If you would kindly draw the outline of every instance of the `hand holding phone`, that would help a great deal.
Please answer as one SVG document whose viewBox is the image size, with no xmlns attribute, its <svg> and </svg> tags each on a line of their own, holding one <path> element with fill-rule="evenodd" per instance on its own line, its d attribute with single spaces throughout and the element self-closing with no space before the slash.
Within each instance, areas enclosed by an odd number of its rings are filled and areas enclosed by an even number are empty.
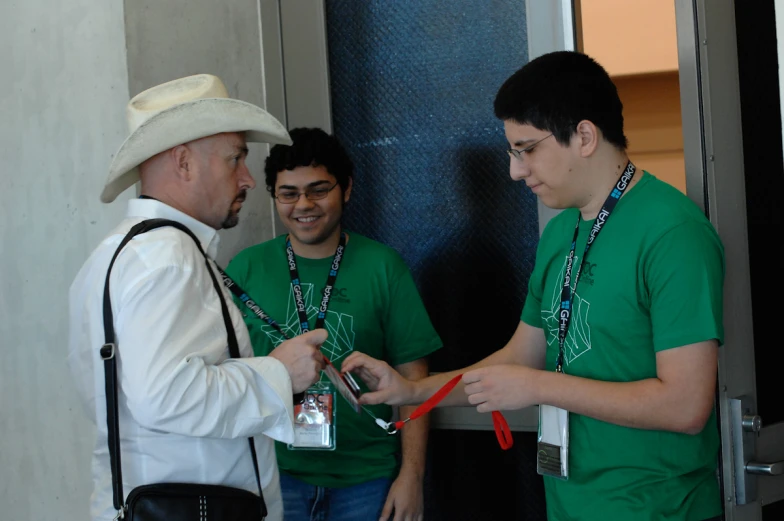
<svg viewBox="0 0 784 521">
<path fill-rule="evenodd" d="M 325 371 L 329 379 L 335 387 L 348 402 L 357 413 L 361 413 L 361 406 L 358 400 L 361 393 L 360 388 L 353 376 L 349 373 L 341 374 L 329 360 L 325 357 Z"/>
</svg>

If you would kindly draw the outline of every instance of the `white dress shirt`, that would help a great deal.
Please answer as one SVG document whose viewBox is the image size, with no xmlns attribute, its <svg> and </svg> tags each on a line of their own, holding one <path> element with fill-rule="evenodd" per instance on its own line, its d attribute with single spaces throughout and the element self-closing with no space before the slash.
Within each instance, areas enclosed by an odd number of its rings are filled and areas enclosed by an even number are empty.
<svg viewBox="0 0 784 521">
<path fill-rule="evenodd" d="M 291 380 L 284 365 L 272 357 L 254 357 L 242 314 L 232 302 L 231 294 L 221 285 L 235 329 L 241 355 L 248 358 L 229 359 L 226 331 L 219 300 L 202 255 L 190 236 L 169 226 L 138 235 L 123 248 L 112 269 L 110 288 L 117 347 L 119 416 L 123 487 L 126 497 L 135 486 L 160 482 L 184 482 L 219 484 L 258 492 L 247 438 L 254 435 L 261 480 L 270 521 L 282 521 L 283 513 L 273 439 L 291 443 L 293 439 Z M 104 343 L 102 300 L 106 274 L 110 259 L 130 227 L 147 218 L 166 218 L 185 224 L 200 241 L 203 249 L 213 259 L 220 239 L 216 230 L 156 200 L 136 199 L 129 201 L 127 218 L 100 243 L 81 269 L 70 289 L 70 316 L 69 363 L 81 395 L 98 430 L 92 465 L 94 486 L 90 512 L 94 521 L 113 519 L 112 481 L 108 454 L 104 371 L 99 349 Z"/>
</svg>

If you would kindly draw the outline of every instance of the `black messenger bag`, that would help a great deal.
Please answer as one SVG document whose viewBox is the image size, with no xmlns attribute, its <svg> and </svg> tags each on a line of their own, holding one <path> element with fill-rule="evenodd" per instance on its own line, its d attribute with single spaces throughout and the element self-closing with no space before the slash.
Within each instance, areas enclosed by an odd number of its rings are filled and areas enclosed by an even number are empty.
<svg viewBox="0 0 784 521">
<path fill-rule="evenodd" d="M 220 285 L 198 240 L 186 226 L 178 222 L 164 219 L 149 219 L 135 225 L 122 240 L 111 261 L 106 276 L 103 304 L 105 343 L 99 351 L 104 362 L 107 411 L 108 441 L 113 488 L 113 504 L 118 513 L 114 520 L 148 521 L 263 521 L 267 514 L 266 504 L 263 497 L 254 442 L 252 438 L 248 440 L 259 492 L 259 496 L 249 491 L 225 486 L 187 483 L 160 483 L 138 486 L 131 491 L 127 498 L 123 498 L 118 409 L 116 348 L 109 288 L 111 270 L 122 248 L 136 235 L 165 226 L 174 227 L 189 235 L 194 241 L 202 254 L 220 300 L 222 312 L 227 332 L 229 351 L 232 358 L 240 358 L 237 339 Z"/>
</svg>

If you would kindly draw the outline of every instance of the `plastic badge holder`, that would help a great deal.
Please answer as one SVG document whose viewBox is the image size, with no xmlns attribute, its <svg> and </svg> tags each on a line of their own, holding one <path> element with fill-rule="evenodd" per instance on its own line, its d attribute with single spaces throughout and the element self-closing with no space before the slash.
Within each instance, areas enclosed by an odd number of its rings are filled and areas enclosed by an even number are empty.
<svg viewBox="0 0 784 521">
<path fill-rule="evenodd" d="M 335 450 L 336 446 L 335 411 L 335 389 L 329 382 L 317 382 L 306 391 L 302 401 L 294 406 L 294 443 L 286 446 L 291 450 Z"/>
<path fill-rule="evenodd" d="M 539 406 L 539 427 L 537 449 L 537 470 L 539 474 L 558 478 L 567 481 L 569 477 L 569 412 L 563 409 L 544 404 Z"/>
</svg>

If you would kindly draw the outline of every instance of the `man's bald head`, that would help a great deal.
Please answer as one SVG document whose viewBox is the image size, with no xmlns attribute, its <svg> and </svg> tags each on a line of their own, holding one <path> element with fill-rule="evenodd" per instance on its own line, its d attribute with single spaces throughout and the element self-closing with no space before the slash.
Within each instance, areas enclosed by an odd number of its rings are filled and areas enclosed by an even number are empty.
<svg viewBox="0 0 784 521">
<path fill-rule="evenodd" d="M 139 166 L 143 194 L 159 200 L 217 229 L 233 227 L 238 223 L 238 214 L 248 189 L 254 188 L 255 184 L 245 163 L 248 152 L 244 133 L 220 133 L 177 146 L 154 156 Z"/>
</svg>

